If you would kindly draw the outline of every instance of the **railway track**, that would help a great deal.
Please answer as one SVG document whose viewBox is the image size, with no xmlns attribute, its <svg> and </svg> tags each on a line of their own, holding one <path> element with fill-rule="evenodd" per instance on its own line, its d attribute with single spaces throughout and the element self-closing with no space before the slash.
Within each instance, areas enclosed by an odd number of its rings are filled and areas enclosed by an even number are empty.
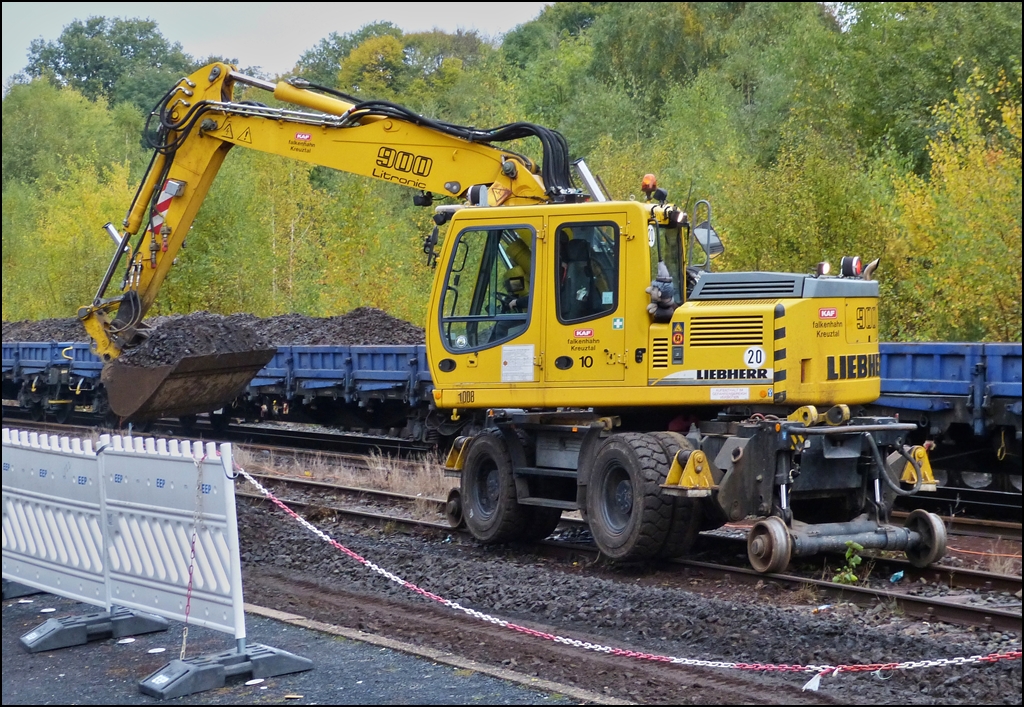
<svg viewBox="0 0 1024 707">
<path fill-rule="evenodd" d="M 193 439 L 213 439 L 237 443 L 279 454 L 314 453 L 348 454 L 355 465 L 360 463 L 357 458 L 372 454 L 409 459 L 431 454 L 435 451 L 428 445 L 397 437 L 338 431 L 319 432 L 308 429 L 311 425 L 232 424 L 226 427 L 217 427 L 203 417 L 193 424 L 185 425 L 175 419 L 163 419 L 139 428 L 130 425 L 118 431 L 122 434 L 154 435 Z M 939 487 L 937 492 L 897 498 L 896 508 L 904 513 L 919 507 L 944 517 L 958 519 L 966 517 L 1020 524 L 1023 497 L 1020 492 L 970 488 L 965 486 Z M 45 430 L 49 433 L 87 436 L 97 431 L 96 417 L 86 413 L 73 413 L 65 423 L 32 420 L 27 411 L 11 405 L 3 405 L 3 422 L 29 429 Z M 1014 538 L 1012 528 L 1007 537 Z"/>
<path fill-rule="evenodd" d="M 839 584 L 813 575 L 821 570 L 796 567 L 791 572 L 765 575 L 743 566 L 695 559 L 671 560 L 672 567 L 679 570 L 677 582 L 683 587 L 695 579 L 778 585 L 813 590 L 823 596 L 864 606 L 882 603 L 897 607 L 907 615 L 928 620 L 1021 633 L 1021 602 L 1012 595 L 1021 589 L 1021 577 L 939 565 L 919 570 L 902 559 L 869 556 L 873 574 L 880 578 L 864 586 Z M 448 535 L 461 531 L 445 521 L 446 501 L 362 488 L 354 488 L 274 475 L 258 474 L 252 475 L 289 506 L 314 518 L 346 518 L 379 526 Z M 552 558 L 578 560 L 583 557 L 591 564 L 600 563 L 599 553 L 593 544 L 579 540 L 586 535 L 582 521 L 565 517 L 552 537 L 528 551 Z M 743 534 L 703 534 L 699 555 L 718 557 L 743 555 L 745 542 Z M 243 491 L 238 494 L 255 503 L 265 498 L 257 492 Z M 886 586 L 887 578 L 901 572 L 901 586 Z"/>
<path fill-rule="evenodd" d="M 1021 578 L 954 567 L 935 566 L 921 571 L 905 561 L 878 555 L 869 557 L 875 577 L 891 577 L 900 573 L 908 591 L 876 581 L 873 586 L 840 585 L 815 576 L 812 569 L 784 574 L 763 575 L 745 567 L 698 559 L 676 560 L 672 564 L 681 570 L 680 582 L 696 577 L 741 582 L 771 582 L 779 586 L 812 587 L 820 594 L 859 604 L 892 603 L 910 616 L 953 623 L 989 627 L 1021 633 L 1020 599 L 1012 594 L 1020 591 Z M 403 527 L 421 532 L 450 534 L 457 531 L 446 517 L 446 500 L 277 474 L 258 473 L 254 475 L 281 499 L 315 519 L 330 516 L 355 520 L 384 527 Z M 582 522 L 566 516 L 553 537 L 539 545 L 536 551 L 555 558 L 584 557 L 592 564 L 600 559 Z M 949 520 L 950 533 L 1021 541 L 1020 523 L 988 522 L 957 518 Z M 741 528 L 730 531 L 703 534 L 701 548 L 705 557 L 742 556 L 745 533 Z M 323 458 L 322 450 L 247 443 L 256 454 Z M 95 428 L 18 422 L 18 426 L 51 433 L 93 435 Z M 331 451 L 330 459 L 356 466 L 367 464 L 365 455 Z M 264 498 L 258 493 L 240 489 L 238 495 L 253 504 Z M 930 590 L 935 596 L 921 596 L 922 588 L 943 588 Z"/>
<path fill-rule="evenodd" d="M 297 426 L 277 426 L 246 424 L 233 424 L 223 428 L 217 427 L 205 419 L 186 425 L 175 419 L 161 419 L 141 427 L 129 424 L 120 429 L 103 429 L 105 431 L 142 436 L 163 436 L 193 439 L 215 439 L 219 441 L 271 447 L 299 448 L 309 451 L 367 454 L 371 452 L 400 457 L 407 457 L 430 452 L 431 446 L 400 438 L 383 435 L 360 434 L 341 431 L 315 432 Z M 89 436 L 101 428 L 90 415 L 75 413 L 64 423 L 32 420 L 26 412 L 10 406 L 3 406 L 3 423 L 27 429 L 45 430 L 52 434 Z"/>
</svg>

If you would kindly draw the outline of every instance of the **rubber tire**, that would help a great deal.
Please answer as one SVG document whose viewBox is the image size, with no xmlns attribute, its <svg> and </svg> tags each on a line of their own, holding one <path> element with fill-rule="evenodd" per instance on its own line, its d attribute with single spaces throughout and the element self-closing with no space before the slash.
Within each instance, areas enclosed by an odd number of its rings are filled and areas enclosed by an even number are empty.
<svg viewBox="0 0 1024 707">
<path fill-rule="evenodd" d="M 523 537 L 531 519 L 528 509 L 518 503 L 511 457 L 505 442 L 499 434 L 484 433 L 472 440 L 462 469 L 461 488 L 464 520 L 469 531 L 476 540 L 486 544 L 497 544 L 517 540 Z"/>
<path fill-rule="evenodd" d="M 550 536 L 560 522 L 562 514 L 561 509 L 538 506 L 530 506 L 525 509 L 529 518 L 522 535 L 522 539 L 529 542 L 537 542 Z"/>
<path fill-rule="evenodd" d="M 665 544 L 657 556 L 665 558 L 673 558 L 683 556 L 691 550 L 699 537 L 699 533 L 703 528 L 703 521 L 705 501 L 711 500 L 666 495 L 666 500 L 673 508 L 671 522 Z M 664 472 L 659 484 L 663 484 L 677 453 L 682 449 L 692 449 L 693 445 L 680 433 L 665 431 L 657 431 L 649 434 L 660 443 L 665 453 L 667 461 Z"/>
<path fill-rule="evenodd" d="M 665 546 L 672 523 L 674 507 L 659 487 L 667 472 L 667 461 L 661 444 L 651 436 L 638 433 L 621 433 L 609 437 L 598 451 L 587 487 L 587 510 L 590 530 L 599 549 L 608 558 L 620 561 L 646 560 L 657 556 Z"/>
</svg>

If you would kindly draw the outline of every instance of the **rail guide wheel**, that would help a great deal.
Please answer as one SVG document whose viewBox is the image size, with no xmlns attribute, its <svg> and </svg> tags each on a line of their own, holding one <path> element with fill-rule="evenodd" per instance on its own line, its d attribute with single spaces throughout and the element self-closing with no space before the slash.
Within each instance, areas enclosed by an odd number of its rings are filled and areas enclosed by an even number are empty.
<svg viewBox="0 0 1024 707">
<path fill-rule="evenodd" d="M 906 528 L 920 535 L 920 541 L 917 545 L 907 548 L 905 552 L 909 562 L 915 567 L 924 568 L 942 558 L 946 552 L 946 531 L 944 523 L 938 515 L 919 509 L 915 509 L 909 514 L 905 523 Z"/>
<path fill-rule="evenodd" d="M 755 570 L 762 573 L 775 573 L 784 571 L 788 566 L 792 551 L 792 542 L 788 528 L 782 519 L 774 516 L 757 521 L 748 533 L 747 543 L 748 559 Z"/>
<path fill-rule="evenodd" d="M 458 528 L 464 526 L 463 509 L 461 491 L 457 488 L 452 488 L 448 494 L 445 506 L 445 516 L 451 528 Z"/>
</svg>

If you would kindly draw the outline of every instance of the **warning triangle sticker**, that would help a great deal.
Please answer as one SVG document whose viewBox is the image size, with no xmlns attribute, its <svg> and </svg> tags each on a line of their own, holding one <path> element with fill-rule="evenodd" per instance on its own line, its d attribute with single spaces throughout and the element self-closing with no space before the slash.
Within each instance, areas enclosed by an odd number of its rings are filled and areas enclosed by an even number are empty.
<svg viewBox="0 0 1024 707">
<path fill-rule="evenodd" d="M 240 135 L 238 138 L 238 141 L 248 143 L 252 142 L 251 138 L 250 129 L 247 127 Z"/>
<path fill-rule="evenodd" d="M 229 123 L 224 126 L 222 136 L 229 139 L 233 138 L 233 132 L 232 127 L 230 123 Z"/>
</svg>

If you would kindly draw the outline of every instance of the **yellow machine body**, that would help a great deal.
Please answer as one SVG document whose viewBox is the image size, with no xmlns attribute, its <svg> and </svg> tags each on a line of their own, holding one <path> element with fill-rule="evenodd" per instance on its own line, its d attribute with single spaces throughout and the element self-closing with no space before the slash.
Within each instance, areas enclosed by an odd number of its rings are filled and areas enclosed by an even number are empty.
<svg viewBox="0 0 1024 707">
<path fill-rule="evenodd" d="M 485 131 L 434 121 L 387 102 L 350 103 L 339 92 L 300 81 L 268 83 L 217 62 L 181 80 L 158 105 L 155 156 L 120 230 L 105 227 L 118 246 L 94 299 L 78 313 L 106 366 L 103 375 L 111 410 L 122 417 L 208 412 L 234 400 L 274 351 L 188 356 L 160 368 L 135 367 L 121 353 L 146 341 L 148 313 L 229 150 L 241 146 L 418 190 L 414 203 L 428 207 L 437 195 L 450 200 L 434 208 L 435 231 L 423 242 L 428 261 L 436 266 L 426 322 L 426 345 L 435 404 L 423 419 L 424 439 L 456 436 L 446 467 L 461 479 L 458 493 L 449 499 L 449 521 L 463 517 L 475 539 L 487 543 L 540 539 L 555 529 L 563 511 L 580 511 L 603 555 L 617 561 L 679 556 L 691 547 L 699 531 L 753 516 L 761 517 L 748 538 L 748 557 L 759 572 L 782 571 L 793 556 L 841 548 L 855 541 L 864 547 L 906 550 L 912 562 L 924 567 L 945 552 L 944 527 L 933 514 L 911 515 L 906 528 L 877 532 L 887 521 L 892 497 L 934 488 L 926 451 L 905 445 L 914 423 L 852 415 L 851 406 L 876 400 L 880 392 L 878 285 L 857 258 L 845 258 L 839 278 L 819 273 L 714 272 L 711 259 L 725 248 L 711 226 L 711 206 L 702 201 L 708 218 L 695 226 L 649 175 L 642 180 L 646 201 L 613 201 L 582 160 L 571 162 L 564 137 L 542 126 L 520 122 Z M 289 109 L 231 100 L 238 83 L 270 92 Z M 540 139 L 545 154 L 541 164 L 496 144 L 531 137 Z M 106 294 L 122 267 L 119 293 Z M 587 189 L 577 189 L 570 163 Z"/>
<path fill-rule="evenodd" d="M 867 403 L 876 399 L 880 391 L 876 296 L 784 297 L 685 301 L 674 311 L 670 322 L 654 323 L 648 311 L 652 253 L 647 231 L 653 207 L 640 202 L 593 203 L 459 210 L 452 219 L 434 285 L 428 321 L 428 351 L 439 408 L 521 407 L 525 408 L 762 405 L 819 405 Z M 444 307 L 451 298 L 460 240 L 484 229 L 513 229 L 532 251 L 530 309 L 518 335 L 497 342 L 469 341 L 462 347 L 445 331 L 452 318 Z M 595 315 L 567 322 L 559 314 L 560 293 L 557 233 L 571 231 L 579 224 L 600 224 L 613 234 L 615 280 L 599 284 L 604 305 Z M 483 283 L 478 263 L 468 262 L 459 282 Z M 481 326 L 494 315 L 476 313 Z M 464 291 L 463 300 L 481 293 Z M 875 284 L 860 281 L 869 292 Z"/>
</svg>

